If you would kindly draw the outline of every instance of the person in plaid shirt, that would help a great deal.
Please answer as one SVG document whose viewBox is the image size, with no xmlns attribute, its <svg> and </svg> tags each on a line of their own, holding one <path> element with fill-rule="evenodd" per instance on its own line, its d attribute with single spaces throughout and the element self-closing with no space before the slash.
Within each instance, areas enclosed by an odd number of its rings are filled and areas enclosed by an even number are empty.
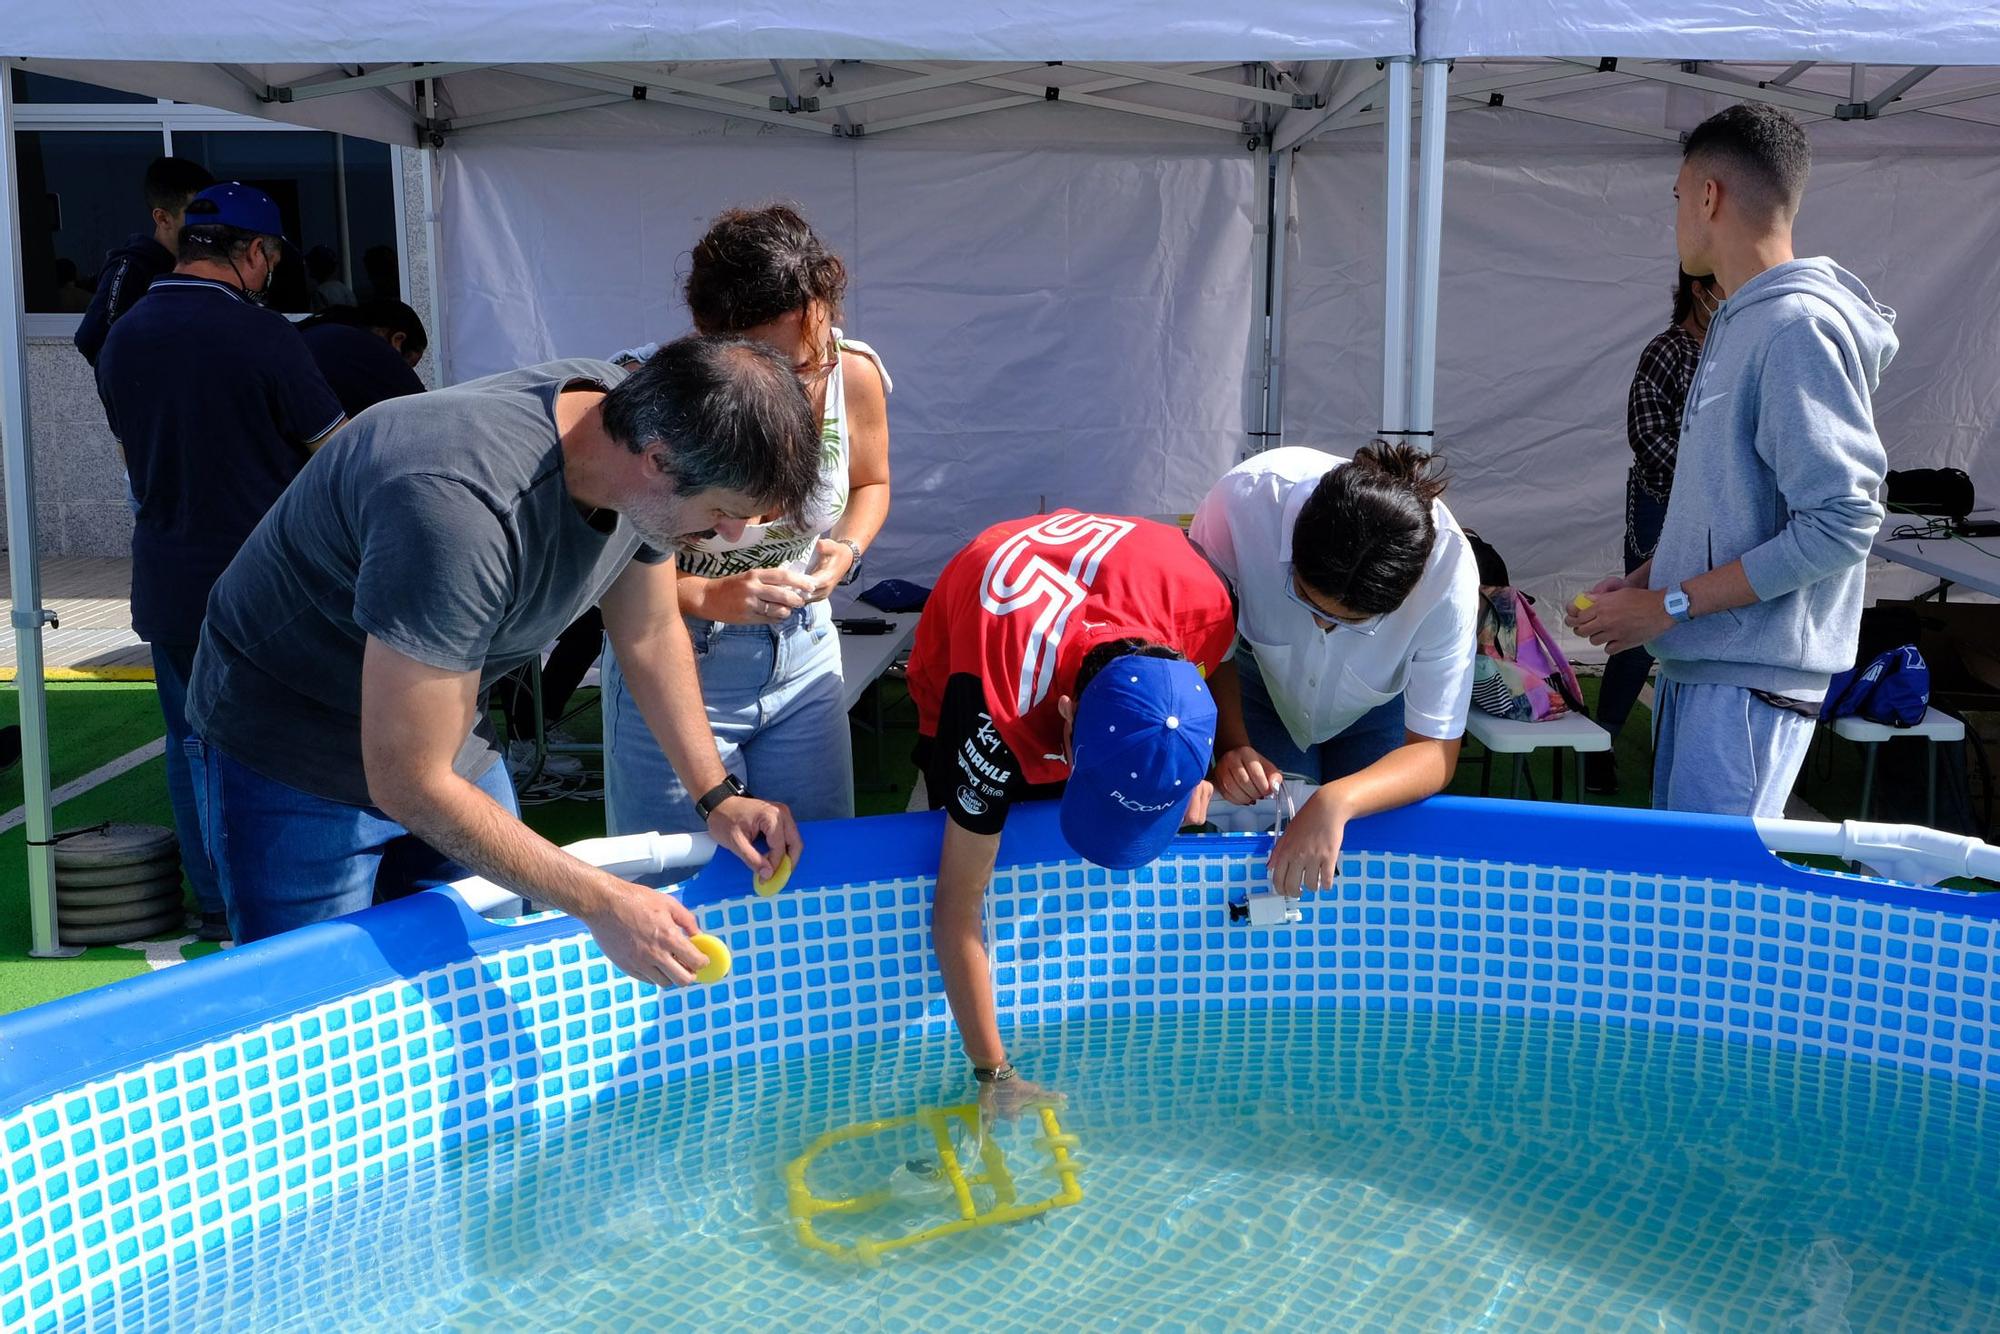
<svg viewBox="0 0 2000 1334">
<path fill-rule="evenodd" d="M 1628 396 L 1627 433 L 1633 459 L 1628 472 L 1623 566 L 1629 574 L 1650 558 L 1658 542 L 1673 481 L 1683 406 L 1695 373 L 1708 323 L 1724 297 L 1712 275 L 1695 279 L 1682 270 L 1676 287 L 1671 324 L 1645 345 Z M 1644 647 L 1636 647 L 1613 655 L 1607 662 L 1597 720 L 1615 739 L 1650 674 L 1653 659 Z M 1608 750 L 1586 756 L 1586 787 L 1593 793 L 1614 794 L 1618 787 L 1614 751 Z"/>
</svg>

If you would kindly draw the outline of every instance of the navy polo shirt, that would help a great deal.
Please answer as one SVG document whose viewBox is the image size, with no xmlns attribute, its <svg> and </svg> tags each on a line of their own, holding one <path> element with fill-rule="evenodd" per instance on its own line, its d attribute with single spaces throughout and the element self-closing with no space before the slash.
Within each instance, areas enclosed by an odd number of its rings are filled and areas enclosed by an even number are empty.
<svg viewBox="0 0 2000 1334">
<path fill-rule="evenodd" d="M 425 391 L 423 383 L 399 352 L 371 330 L 345 325 L 326 323 L 305 328 L 300 331 L 312 357 L 350 419 L 378 402 Z"/>
<path fill-rule="evenodd" d="M 345 415 L 294 327 L 281 315 L 258 306 L 229 284 L 171 273 L 159 279 L 111 329 L 97 360 L 97 385 L 112 429 L 123 448 L 139 508 L 133 538 L 132 613 L 134 631 L 149 644 L 196 645 L 209 592 L 245 540 L 308 460 L 306 444 L 327 434 Z"/>
</svg>

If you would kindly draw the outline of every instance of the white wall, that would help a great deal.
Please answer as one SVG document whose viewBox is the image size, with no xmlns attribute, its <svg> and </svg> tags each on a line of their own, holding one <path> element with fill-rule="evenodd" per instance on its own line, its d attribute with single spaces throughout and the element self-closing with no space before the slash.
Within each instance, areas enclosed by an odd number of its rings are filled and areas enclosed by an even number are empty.
<svg viewBox="0 0 2000 1334">
<path fill-rule="evenodd" d="M 1614 568 L 1622 535 L 1626 394 L 1642 345 L 1667 324 L 1675 269 L 1670 188 L 1680 160 L 1676 145 L 1566 130 L 1516 112 L 1454 115 L 1446 180 L 1436 422 L 1453 481 L 1446 503 L 1501 550 L 1517 582 L 1562 597 Z M 2000 262 L 1992 219 L 2000 214 L 2000 155 L 1934 136 L 1912 116 L 1897 126 L 1815 126 L 1816 160 L 1797 232 L 1799 254 L 1831 254 L 1897 311 L 1901 349 L 1876 398 L 1877 421 L 1893 467 L 1952 465 L 1968 469 L 1988 503 L 2000 503 Z M 1379 130 L 1355 143 L 1309 149 L 1296 163 L 1298 228 L 1287 335 L 1287 441 L 1351 448 L 1379 424 L 1382 191 Z"/>
<path fill-rule="evenodd" d="M 850 141 L 786 135 L 460 137 L 447 152 L 444 269 L 453 376 L 458 380 L 556 356 L 594 355 L 687 329 L 679 292 L 687 251 L 715 213 L 730 205 L 793 198 L 851 268 L 845 330 L 879 348 L 896 384 L 889 404 L 896 500 L 868 574 L 929 580 L 956 549 L 989 522 L 1062 505 L 1139 513 L 1186 512 L 1244 448 L 1253 251 L 1251 153 L 1219 136 L 1201 148 L 1125 142 L 1050 148 L 1010 142 Z"/>
</svg>

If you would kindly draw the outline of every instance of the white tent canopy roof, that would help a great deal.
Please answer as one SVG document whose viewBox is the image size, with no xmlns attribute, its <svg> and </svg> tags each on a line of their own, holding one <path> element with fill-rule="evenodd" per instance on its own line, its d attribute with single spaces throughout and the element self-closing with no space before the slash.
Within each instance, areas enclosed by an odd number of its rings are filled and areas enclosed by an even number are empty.
<svg viewBox="0 0 2000 1334">
<path fill-rule="evenodd" d="M 339 65 L 426 60 L 482 63 L 894 58 L 992 61 L 1083 60 L 1159 62 L 1330 59 L 1408 54 L 1413 50 L 1413 0 L 1264 0 L 1219 6 L 1211 0 L 1154 0 L 1143 7 L 1109 0 L 821 0 L 597 0 L 587 7 L 552 5 L 535 0 L 355 0 L 332 11 L 251 0 L 213 0 L 194 10 L 142 0 L 84 0 L 72 4 L 19 5 L 8 20 L 7 54 L 31 57 L 208 63 Z"/>
<path fill-rule="evenodd" d="M 1670 5 L 1641 0 L 1421 0 L 1418 52 L 1423 60 L 1514 56 L 1619 57 L 1665 60 L 1806 61 L 1914 65 L 2000 65 L 2000 8 L 1973 0 L 1674 0 Z"/>
</svg>

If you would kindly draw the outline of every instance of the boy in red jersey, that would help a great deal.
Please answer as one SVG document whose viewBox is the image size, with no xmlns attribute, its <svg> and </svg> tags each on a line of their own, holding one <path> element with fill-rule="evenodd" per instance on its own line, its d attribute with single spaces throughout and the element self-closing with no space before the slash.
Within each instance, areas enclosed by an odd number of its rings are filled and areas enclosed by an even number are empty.
<svg viewBox="0 0 2000 1334">
<path fill-rule="evenodd" d="M 1062 511 L 995 524 L 952 558 L 925 607 L 909 666 L 909 688 L 919 710 L 918 757 L 932 808 L 948 812 L 933 908 L 933 939 L 949 1002 L 984 1099 L 1006 1111 L 1043 1092 L 1015 1075 L 1000 1035 L 984 943 L 982 910 L 1008 808 L 1018 800 L 1060 798 L 1063 835 L 1077 852 L 1098 865 L 1125 870 L 1154 860 L 1183 823 L 1206 819 L 1216 710 L 1203 679 L 1230 651 L 1235 624 L 1228 589 L 1177 528 L 1139 518 Z"/>
</svg>

